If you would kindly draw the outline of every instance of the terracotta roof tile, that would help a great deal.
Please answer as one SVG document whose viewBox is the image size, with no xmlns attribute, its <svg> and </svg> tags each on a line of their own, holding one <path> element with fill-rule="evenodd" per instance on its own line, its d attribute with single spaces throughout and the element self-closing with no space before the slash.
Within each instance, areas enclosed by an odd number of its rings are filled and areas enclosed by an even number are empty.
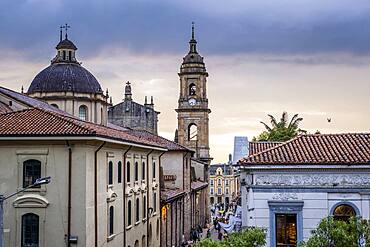
<svg viewBox="0 0 370 247">
<path fill-rule="evenodd" d="M 264 141 L 257 141 L 255 142 L 249 142 L 249 155 L 253 155 L 257 153 L 259 153 L 265 150 L 276 146 L 277 145 L 282 144 L 282 142 L 278 142 Z"/>
<path fill-rule="evenodd" d="M 160 136 L 151 134 L 150 132 L 143 130 L 131 130 L 132 134 L 138 137 L 148 139 L 157 143 L 159 143 L 163 146 L 164 146 L 169 150 L 190 151 L 194 152 L 193 151 L 173 141 L 171 141 Z"/>
<path fill-rule="evenodd" d="M 269 164 L 359 164 L 370 163 L 370 133 L 348 133 L 346 134 L 325 134 L 303 135 L 297 137 L 291 140 L 257 153 L 253 153 L 244 159 L 240 160 L 239 164 L 244 165 Z"/>
<path fill-rule="evenodd" d="M 166 148 L 163 144 L 155 141 L 155 138 L 151 139 L 144 136 L 139 136 L 135 134 L 130 130 L 125 131 L 111 128 L 89 122 L 87 122 L 71 117 L 54 112 L 36 108 L 32 108 L 24 110 L 8 113 L 0 115 L 0 136 L 92 136 L 103 137 L 116 140 L 130 142 L 158 147 L 162 148 Z"/>
</svg>

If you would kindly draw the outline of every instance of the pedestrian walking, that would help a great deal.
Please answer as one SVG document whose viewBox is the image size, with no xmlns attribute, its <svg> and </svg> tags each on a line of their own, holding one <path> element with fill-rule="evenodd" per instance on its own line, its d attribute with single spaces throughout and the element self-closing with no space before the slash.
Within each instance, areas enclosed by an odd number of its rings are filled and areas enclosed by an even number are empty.
<svg viewBox="0 0 370 247">
<path fill-rule="evenodd" d="M 223 234 L 219 231 L 218 236 L 218 240 L 221 241 L 222 241 Z"/>
</svg>

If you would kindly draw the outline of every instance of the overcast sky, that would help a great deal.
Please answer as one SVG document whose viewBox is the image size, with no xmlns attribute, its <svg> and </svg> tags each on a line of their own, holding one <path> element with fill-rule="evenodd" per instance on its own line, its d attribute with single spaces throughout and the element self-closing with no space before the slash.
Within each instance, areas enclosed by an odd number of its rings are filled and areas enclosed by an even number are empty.
<svg viewBox="0 0 370 247">
<path fill-rule="evenodd" d="M 370 2 L 366 0 L 330 0 L 322 1 L 302 0 L 256 1 L 238 0 L 234 1 L 202 0 L 159 0 L 155 1 L 139 0 L 128 1 L 114 0 L 2 0 L 0 7 L 0 85 L 19 91 L 22 85 L 27 89 L 34 76 L 50 63 L 55 54 L 55 47 L 59 38 L 59 26 L 67 22 L 71 26 L 69 37 L 78 47 L 77 59 L 96 76 L 104 90 L 108 87 L 115 103 L 121 102 L 123 95 L 124 83 L 129 80 L 133 85 L 133 98 L 142 103 L 145 95 L 153 95 L 157 110 L 161 112 L 159 126 L 160 134 L 171 139 L 177 124 L 175 109 L 177 105 L 179 82 L 177 74 L 183 56 L 187 53 L 191 22 L 195 21 L 198 50 L 204 58 L 209 73 L 208 94 L 211 111 L 210 117 L 211 153 L 217 163 L 227 161 L 228 153 L 232 153 L 234 135 L 245 135 L 251 138 L 264 129 L 259 121 L 268 121 L 266 114 L 280 115 L 284 110 L 292 115 L 298 112 L 304 119 L 301 127 L 311 132 L 319 130 L 323 133 L 350 132 L 369 132 L 370 125 Z M 333 119 L 329 124 L 327 118 Z"/>
</svg>

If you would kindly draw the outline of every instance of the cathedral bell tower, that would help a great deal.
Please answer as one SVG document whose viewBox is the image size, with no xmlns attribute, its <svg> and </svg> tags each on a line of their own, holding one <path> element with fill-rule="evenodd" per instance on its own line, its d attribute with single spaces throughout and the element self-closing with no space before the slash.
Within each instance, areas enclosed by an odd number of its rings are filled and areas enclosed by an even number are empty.
<svg viewBox="0 0 370 247">
<path fill-rule="evenodd" d="M 194 29 L 194 23 L 192 23 L 192 36 L 189 45 L 190 45 L 188 54 L 184 57 L 178 74 L 180 78 L 180 93 L 178 103 L 178 109 L 176 109 L 178 116 L 178 128 L 177 137 L 178 143 L 196 151 L 195 158 L 210 164 L 211 160 L 209 152 L 209 113 L 212 111 L 208 108 L 207 87 L 207 80 L 208 74 L 206 70 L 205 64 L 203 61 L 203 57 L 198 54 L 197 49 L 197 41 L 195 40 Z"/>
</svg>

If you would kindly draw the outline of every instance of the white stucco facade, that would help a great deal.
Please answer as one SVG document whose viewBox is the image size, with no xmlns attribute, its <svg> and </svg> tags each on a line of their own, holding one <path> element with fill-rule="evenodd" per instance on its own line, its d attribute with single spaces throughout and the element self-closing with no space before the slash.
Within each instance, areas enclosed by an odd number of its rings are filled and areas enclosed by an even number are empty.
<svg viewBox="0 0 370 247">
<path fill-rule="evenodd" d="M 321 219 L 333 214 L 334 209 L 341 204 L 349 205 L 356 211 L 356 215 L 366 219 L 370 218 L 370 165 L 339 166 L 336 168 L 325 166 L 317 167 L 298 166 L 287 168 L 283 168 L 278 166 L 252 167 L 254 166 L 242 168 L 241 177 L 242 184 L 241 189 L 243 213 L 242 214 L 242 222 L 243 226 L 253 226 L 265 228 L 267 231 L 267 246 L 276 247 L 276 214 L 282 214 L 294 215 L 296 218 L 297 241 L 307 240 L 312 230 L 316 228 Z"/>
</svg>

